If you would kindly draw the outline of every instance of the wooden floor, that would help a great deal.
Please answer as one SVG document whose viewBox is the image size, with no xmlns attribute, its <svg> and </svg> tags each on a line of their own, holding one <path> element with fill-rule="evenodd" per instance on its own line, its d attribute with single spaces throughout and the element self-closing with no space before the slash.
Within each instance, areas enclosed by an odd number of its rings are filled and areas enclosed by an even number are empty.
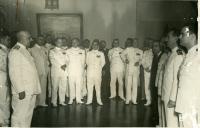
<svg viewBox="0 0 200 128">
<path fill-rule="evenodd" d="M 144 106 L 145 101 L 141 100 L 144 95 L 144 84 L 144 80 L 142 72 L 141 73 L 140 79 L 141 77 L 140 83 L 141 81 L 140 86 L 138 89 L 138 105 L 132 105 L 134 104 L 126 105 L 125 106 L 125 102 L 117 98 L 111 100 L 109 99 L 108 98 L 110 94 L 109 87 L 109 79 L 101 82 L 105 84 L 103 85 L 101 90 L 102 100 L 104 104 L 103 106 L 99 106 L 96 102 L 95 97 L 93 98 L 94 100 L 92 105 L 79 104 L 73 103 L 75 104 L 65 106 L 65 107 L 61 106 L 54 108 L 50 106 L 46 108 L 37 108 L 34 112 L 33 118 L 32 121 L 32 126 L 37 127 L 73 127 L 96 127 L 123 127 L 121 126 L 128 127 L 151 127 L 155 126 L 155 122 L 152 117 L 152 110 L 151 106 L 147 107 Z M 68 102 L 69 98 L 65 101 Z M 86 99 L 84 99 L 84 102 L 86 102 Z M 95 91 L 94 94 L 95 96 Z"/>
<path fill-rule="evenodd" d="M 102 127 L 106 126 L 107 127 L 111 126 L 114 127 L 120 127 L 124 126 L 131 127 L 149 127 L 154 126 L 152 120 L 151 116 L 152 114 L 151 107 L 146 107 L 143 105 L 145 101 L 140 101 L 138 105 L 132 105 L 134 104 L 127 105 L 121 100 L 118 98 L 112 100 L 106 99 L 103 100 L 104 104 L 103 106 L 98 106 L 95 100 L 93 105 L 77 104 L 75 103 L 71 105 L 64 106 L 60 106 L 56 108 L 50 107 L 50 106 L 46 108 L 37 108 L 34 112 L 32 123 L 32 126 L 37 127 L 56 127 L 54 126 L 63 127 L 78 127 L 97 126 Z"/>
</svg>

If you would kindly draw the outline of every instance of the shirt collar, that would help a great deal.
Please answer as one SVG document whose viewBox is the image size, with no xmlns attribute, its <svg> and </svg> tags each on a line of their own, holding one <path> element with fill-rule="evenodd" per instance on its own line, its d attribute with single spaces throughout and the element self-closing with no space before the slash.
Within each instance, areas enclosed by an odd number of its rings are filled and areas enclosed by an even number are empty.
<svg viewBox="0 0 200 128">
<path fill-rule="evenodd" d="M 1 48 L 7 51 L 8 49 L 5 45 L 1 44 L 0 43 L 0 47 L 3 47 Z"/>
<path fill-rule="evenodd" d="M 42 47 L 37 44 L 35 44 L 36 47 L 40 48 Z"/>
<path fill-rule="evenodd" d="M 68 46 L 64 46 L 62 47 L 64 50 L 68 49 Z"/>
<path fill-rule="evenodd" d="M 74 48 L 76 47 L 71 47 L 71 49 L 75 50 L 79 50 L 79 47 Z"/>
<path fill-rule="evenodd" d="M 18 42 L 17 41 L 17 45 L 18 45 L 23 48 L 26 49 L 26 47 L 22 44 Z"/>
<path fill-rule="evenodd" d="M 194 46 L 188 50 L 188 54 L 190 54 L 196 52 L 196 49 L 199 47 L 196 45 Z"/>
<path fill-rule="evenodd" d="M 61 48 L 57 47 L 54 48 L 57 50 L 61 50 Z"/>
<path fill-rule="evenodd" d="M 172 49 L 172 53 L 176 52 L 178 49 L 178 47 L 176 47 Z"/>
</svg>

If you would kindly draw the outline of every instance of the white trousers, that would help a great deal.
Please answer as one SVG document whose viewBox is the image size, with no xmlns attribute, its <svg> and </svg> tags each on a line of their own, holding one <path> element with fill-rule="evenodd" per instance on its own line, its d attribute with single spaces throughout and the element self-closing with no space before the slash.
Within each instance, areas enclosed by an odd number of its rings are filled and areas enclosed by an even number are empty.
<svg viewBox="0 0 200 128">
<path fill-rule="evenodd" d="M 51 69 L 49 69 L 48 76 L 47 75 L 48 81 L 48 96 L 49 98 L 53 95 L 51 94 L 52 92 L 52 84 L 51 73 Z"/>
<path fill-rule="evenodd" d="M 149 88 L 150 84 L 150 73 L 145 71 L 144 72 L 144 77 L 145 81 L 144 82 L 145 90 L 145 94 L 147 102 L 150 102 L 151 104 L 151 99 L 150 90 L 150 86 Z"/>
<path fill-rule="evenodd" d="M 73 101 L 76 97 L 76 102 L 81 102 L 81 94 L 82 84 L 81 86 L 82 82 L 82 76 L 69 75 L 69 86 L 70 94 L 69 92 L 70 97 L 70 101 Z"/>
<path fill-rule="evenodd" d="M 200 126 L 199 119 L 200 121 L 198 112 L 189 112 L 187 113 L 180 114 L 178 115 L 179 117 L 179 127 L 192 128 L 199 128 Z"/>
<path fill-rule="evenodd" d="M 66 91 L 65 96 L 68 97 L 69 97 L 69 80 L 67 76 L 66 83 Z"/>
<path fill-rule="evenodd" d="M 164 101 L 164 110 L 166 118 L 166 127 L 178 127 L 178 116 L 176 112 L 175 113 L 175 108 L 168 108 L 167 105 L 169 103 Z"/>
<path fill-rule="evenodd" d="M 88 92 L 87 103 L 92 103 L 93 97 L 93 90 L 95 86 L 95 88 L 97 101 L 98 103 L 102 103 L 101 98 L 101 76 L 97 75 L 93 75 L 95 76 L 87 76 L 87 86 Z"/>
<path fill-rule="evenodd" d="M 9 88 L 6 86 L 1 86 L 0 89 L 0 124 L 2 124 L 4 126 L 8 126 L 9 122 L 10 114 L 10 95 Z"/>
<path fill-rule="evenodd" d="M 164 106 L 162 105 L 161 96 L 158 96 L 158 107 L 159 121 L 159 126 L 161 127 L 165 127 L 166 125 L 166 124 L 165 121 L 166 123 L 165 119 L 164 110 Z"/>
<path fill-rule="evenodd" d="M 124 99 L 124 88 L 123 84 L 124 72 L 122 71 L 123 72 L 118 72 L 114 70 L 111 70 L 111 75 L 110 88 L 110 92 L 111 96 L 109 97 L 115 97 L 116 95 L 116 82 L 118 81 L 119 86 L 118 91 L 119 96 L 123 99 Z"/>
<path fill-rule="evenodd" d="M 24 99 L 23 100 L 19 100 L 19 96 L 17 95 L 13 95 L 12 98 L 12 104 L 13 112 L 11 118 L 11 127 L 30 127 L 33 114 L 33 112 L 35 105 L 36 99 L 36 95 L 26 95 Z"/>
<path fill-rule="evenodd" d="M 137 97 L 138 82 L 139 76 L 139 71 L 135 71 L 134 73 L 126 74 L 126 102 L 130 102 L 132 100 L 133 103 L 136 103 Z"/>
<path fill-rule="evenodd" d="M 45 105 L 46 103 L 46 96 L 47 82 L 48 78 L 47 80 L 48 76 L 46 75 L 39 75 L 41 90 L 41 94 L 37 95 L 37 98 L 36 105 Z"/>
<path fill-rule="evenodd" d="M 61 76 L 57 75 L 53 76 L 52 74 L 52 101 L 51 99 L 52 104 L 56 105 L 57 103 L 57 98 L 59 94 L 59 103 L 61 104 L 65 102 L 66 87 L 67 83 L 67 77 L 65 75 Z"/>
<path fill-rule="evenodd" d="M 87 94 L 87 84 L 86 86 L 87 82 L 87 74 L 86 69 L 83 74 L 83 82 L 81 91 L 82 97 L 86 96 Z"/>
</svg>

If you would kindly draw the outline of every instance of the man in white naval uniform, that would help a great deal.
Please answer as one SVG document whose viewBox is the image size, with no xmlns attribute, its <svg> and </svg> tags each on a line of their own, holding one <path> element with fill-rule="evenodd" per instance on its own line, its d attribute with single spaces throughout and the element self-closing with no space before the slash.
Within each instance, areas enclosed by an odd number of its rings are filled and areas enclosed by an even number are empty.
<svg viewBox="0 0 200 128">
<path fill-rule="evenodd" d="M 25 31 L 21 31 L 17 33 L 17 37 L 18 41 L 17 43 L 11 50 L 8 57 L 9 59 L 9 74 L 12 86 L 12 106 L 13 112 L 11 118 L 11 126 L 14 127 L 28 127 L 32 124 L 31 123 L 33 112 L 35 105 L 36 100 L 36 96 L 41 93 L 40 83 L 37 71 L 34 60 L 30 54 L 27 49 L 30 45 L 30 42 L 31 38 L 29 33 Z"/>
<path fill-rule="evenodd" d="M 126 64 L 126 71 L 125 78 L 126 96 L 126 104 L 129 104 L 130 101 L 134 102 L 133 103 L 133 104 L 137 104 L 137 90 L 138 86 L 139 72 L 139 68 L 142 57 L 143 51 L 137 48 L 134 48 L 133 45 L 133 39 L 129 38 L 127 40 L 128 44 L 131 44 L 131 46 L 128 46 L 122 53 L 122 58 L 123 60 Z"/>
<path fill-rule="evenodd" d="M 102 101 L 101 100 L 101 83 L 102 77 L 101 79 L 102 73 L 102 69 L 105 64 L 105 58 L 103 52 L 101 52 L 97 49 L 99 49 L 99 40 L 95 39 L 93 42 L 92 46 L 92 50 L 88 52 L 86 60 L 87 68 L 87 86 L 88 92 L 87 103 L 85 104 L 91 104 L 93 99 L 93 90 L 95 86 L 97 102 L 99 105 L 103 105 Z"/>
<path fill-rule="evenodd" d="M 125 100 L 124 95 L 124 83 L 123 85 L 124 75 L 125 65 L 122 59 L 121 55 L 123 51 L 123 49 L 119 47 L 119 39 L 114 39 L 113 42 L 113 48 L 109 50 L 108 55 L 108 56 L 110 63 L 110 71 L 111 75 L 110 88 L 110 94 L 111 94 L 109 98 L 115 98 L 116 96 L 116 82 L 118 81 L 119 86 L 118 89 L 118 94 L 121 99 Z"/>
<path fill-rule="evenodd" d="M 166 127 L 178 127 L 178 117 L 176 113 L 175 112 L 175 106 L 177 93 L 178 85 L 178 79 L 177 77 L 180 66 L 183 60 L 183 52 L 178 48 L 178 44 L 177 43 L 179 34 L 177 30 L 173 29 L 171 30 L 170 30 L 167 36 L 168 47 L 172 50 L 172 51 L 166 63 L 163 80 L 162 93 L 162 98 L 166 120 Z"/>
<path fill-rule="evenodd" d="M 6 35 L 2 35 L 0 38 L 0 126 L 7 127 L 9 126 L 10 112 L 10 98 L 11 100 L 10 93 L 10 87 L 8 79 L 8 56 L 9 50 L 8 48 L 10 44 L 10 37 Z"/>
<path fill-rule="evenodd" d="M 167 60 L 170 54 L 170 50 L 167 46 L 166 39 L 166 37 L 163 37 L 161 40 L 160 44 L 161 48 L 161 50 L 163 53 L 161 57 L 160 58 L 158 65 L 157 73 L 156 78 L 155 85 L 158 89 L 156 90 L 158 90 L 157 95 L 158 93 L 158 106 L 159 122 L 159 126 L 162 127 L 166 126 L 164 114 L 163 112 L 165 112 L 161 109 L 164 109 L 162 105 L 161 97 L 162 89 L 163 82 L 164 68 Z"/>
<path fill-rule="evenodd" d="M 147 106 L 151 104 L 151 100 L 150 87 L 149 88 L 150 84 L 150 74 L 151 68 L 153 57 L 152 46 L 152 42 L 148 41 L 146 41 L 144 45 L 145 49 L 142 57 L 142 61 L 141 63 L 144 69 L 144 90 L 147 102 L 146 102 L 145 106 Z"/>
<path fill-rule="evenodd" d="M 195 128 L 200 127 L 200 99 L 200 77 L 199 79 L 200 73 L 200 61 L 199 50 L 197 47 L 197 38 L 195 28 L 192 27 L 194 26 L 186 26 L 182 28 L 182 29 L 180 37 L 180 44 L 186 47 L 188 51 L 187 55 L 184 59 L 179 72 L 179 81 L 177 99 L 176 104 L 175 111 L 178 112 L 179 117 L 179 121 L 180 127 L 191 128 Z"/>
<path fill-rule="evenodd" d="M 78 38 L 74 38 L 73 40 L 72 38 L 72 46 L 71 48 L 67 50 L 67 55 L 69 59 L 68 71 L 69 85 L 70 95 L 70 99 L 68 104 L 72 104 L 74 99 L 76 98 L 76 102 L 82 104 L 80 103 L 84 103 L 81 100 L 81 92 L 83 80 L 83 76 L 85 64 L 85 54 L 84 50 L 83 50 L 78 47 L 79 45 L 79 40 Z"/>
<path fill-rule="evenodd" d="M 43 47 L 45 43 L 44 40 L 43 36 L 38 36 L 36 41 L 37 41 L 35 45 L 31 48 L 30 47 L 29 51 L 33 57 L 35 62 L 36 66 L 40 81 L 41 89 L 41 93 L 42 94 L 38 95 L 36 102 L 36 105 L 45 107 L 49 105 L 46 104 L 46 96 L 47 82 L 48 68 L 49 64 L 48 59 L 48 51 Z"/>
<path fill-rule="evenodd" d="M 51 69 L 52 88 L 52 98 L 51 102 L 53 106 L 53 107 L 57 107 L 57 93 L 59 96 L 59 104 L 63 106 L 65 106 L 65 97 L 67 82 L 67 70 L 66 70 L 68 63 L 68 59 L 66 55 L 66 53 L 62 48 L 63 43 L 61 38 L 57 38 L 56 40 L 55 38 L 55 48 L 51 50 L 49 56 L 51 64 L 52 64 Z"/>
</svg>

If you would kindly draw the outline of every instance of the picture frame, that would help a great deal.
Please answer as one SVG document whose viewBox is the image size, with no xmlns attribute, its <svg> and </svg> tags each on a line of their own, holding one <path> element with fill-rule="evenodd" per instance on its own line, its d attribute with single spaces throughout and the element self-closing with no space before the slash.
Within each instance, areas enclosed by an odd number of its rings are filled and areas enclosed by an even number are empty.
<svg viewBox="0 0 200 128">
<path fill-rule="evenodd" d="M 56 38 L 57 37 L 62 37 L 79 38 L 81 41 L 83 38 L 83 15 L 79 13 L 37 13 L 36 15 L 37 23 L 38 35 L 50 35 Z"/>
</svg>

